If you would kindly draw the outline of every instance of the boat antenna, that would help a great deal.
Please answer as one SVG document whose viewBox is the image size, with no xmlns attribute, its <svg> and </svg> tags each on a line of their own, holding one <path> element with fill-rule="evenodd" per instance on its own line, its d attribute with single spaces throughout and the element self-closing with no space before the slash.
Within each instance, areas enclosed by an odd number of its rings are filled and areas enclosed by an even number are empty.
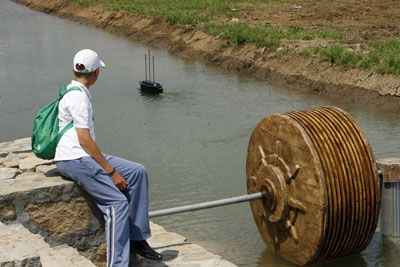
<svg viewBox="0 0 400 267">
<path fill-rule="evenodd" d="M 153 82 L 155 82 L 155 72 L 154 59 L 154 55 L 152 56 L 153 70 Z"/>
<path fill-rule="evenodd" d="M 147 82 L 147 57 L 145 53 L 145 79 Z"/>
<path fill-rule="evenodd" d="M 148 51 L 149 67 L 148 65 L 149 71 L 149 80 L 151 81 L 152 80 L 151 77 L 151 69 L 150 54 L 150 48 Z"/>
</svg>

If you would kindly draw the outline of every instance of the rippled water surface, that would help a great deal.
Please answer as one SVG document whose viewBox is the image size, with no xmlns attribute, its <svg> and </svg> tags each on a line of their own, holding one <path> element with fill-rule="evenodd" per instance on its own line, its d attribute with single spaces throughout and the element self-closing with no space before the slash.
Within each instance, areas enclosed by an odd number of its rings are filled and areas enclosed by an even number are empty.
<svg viewBox="0 0 400 267">
<path fill-rule="evenodd" d="M 393 112 L 384 112 L 347 103 L 327 99 L 314 95 L 273 87 L 263 81 L 175 57 L 162 50 L 153 50 L 156 60 L 156 78 L 165 86 L 165 93 L 157 97 L 142 96 L 138 90 L 138 80 L 144 78 L 144 55 L 148 48 L 140 44 L 88 27 L 33 11 L 7 0 L 1 0 L 0 5 L 0 142 L 30 135 L 33 117 L 39 107 L 55 97 L 60 86 L 69 82 L 72 77 L 72 57 L 80 48 L 91 48 L 99 52 L 108 67 L 101 72 L 98 84 L 91 90 L 94 100 L 97 141 L 106 152 L 144 163 L 150 172 L 151 210 L 237 195 L 245 193 L 245 159 L 248 139 L 253 128 L 263 116 L 274 113 L 324 105 L 340 106 L 352 115 L 366 132 L 377 158 L 399 156 L 400 114 Z M 289 266 L 291 265 L 268 251 L 259 236 L 247 203 L 233 206 L 161 218 L 154 220 L 170 230 L 183 234 L 191 241 L 200 244 L 240 266 Z M 333 262 L 327 266 L 400 266 L 399 251 L 390 245 L 377 234 L 368 249 L 359 255 Z"/>
</svg>

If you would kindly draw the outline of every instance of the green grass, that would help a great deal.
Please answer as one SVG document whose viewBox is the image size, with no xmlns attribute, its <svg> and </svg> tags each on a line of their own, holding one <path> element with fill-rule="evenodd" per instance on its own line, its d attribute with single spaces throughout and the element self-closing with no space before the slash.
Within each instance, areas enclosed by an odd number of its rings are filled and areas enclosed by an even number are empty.
<svg viewBox="0 0 400 267">
<path fill-rule="evenodd" d="M 230 11 L 235 5 L 235 1 L 219 0 L 71 0 L 83 5 L 102 4 L 113 10 L 123 10 L 129 12 L 150 16 L 153 16 L 163 18 L 172 23 L 179 24 L 185 24 L 196 25 L 200 23 L 209 21 L 215 15 Z"/>
<path fill-rule="evenodd" d="M 334 44 L 327 47 L 317 46 L 307 48 L 304 52 L 305 56 L 318 55 L 324 60 L 332 63 L 349 67 L 352 67 L 364 69 L 372 69 L 380 73 L 386 73 L 400 76 L 400 38 L 393 38 L 384 42 L 376 42 L 370 45 L 371 52 L 363 54 L 352 51 L 338 44 Z"/>
<path fill-rule="evenodd" d="M 234 43 L 240 44 L 247 43 L 253 43 L 260 47 L 264 47 L 273 49 L 281 46 L 283 40 L 312 40 L 318 37 L 321 38 L 328 38 L 334 40 L 340 40 L 345 37 L 343 34 L 332 31 L 324 30 L 326 31 L 312 31 L 304 29 L 300 27 L 294 27 L 284 28 L 273 26 L 259 26 L 251 27 L 244 23 L 226 24 L 222 24 L 208 23 L 205 28 L 208 33 L 224 37 Z"/>
<path fill-rule="evenodd" d="M 129 12 L 150 16 L 154 16 L 163 18 L 172 23 L 179 24 L 185 24 L 196 25 L 200 23 L 211 21 L 212 19 L 222 15 L 232 17 L 238 14 L 232 10 L 238 9 L 242 10 L 244 6 L 248 10 L 256 9 L 258 4 L 271 2 L 282 3 L 291 3 L 295 1 L 291 0 L 210 0 L 70 0 L 79 4 L 86 5 L 102 4 L 113 10 L 123 10 Z"/>
</svg>

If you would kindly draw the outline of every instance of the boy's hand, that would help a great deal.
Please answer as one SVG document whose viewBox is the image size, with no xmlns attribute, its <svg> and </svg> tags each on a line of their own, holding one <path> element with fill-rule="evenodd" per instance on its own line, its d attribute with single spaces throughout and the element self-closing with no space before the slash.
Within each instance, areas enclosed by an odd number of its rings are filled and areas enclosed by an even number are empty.
<svg viewBox="0 0 400 267">
<path fill-rule="evenodd" d="M 116 171 L 115 171 L 111 178 L 115 186 L 121 191 L 127 190 L 126 189 L 126 182 L 124 178 Z"/>
</svg>

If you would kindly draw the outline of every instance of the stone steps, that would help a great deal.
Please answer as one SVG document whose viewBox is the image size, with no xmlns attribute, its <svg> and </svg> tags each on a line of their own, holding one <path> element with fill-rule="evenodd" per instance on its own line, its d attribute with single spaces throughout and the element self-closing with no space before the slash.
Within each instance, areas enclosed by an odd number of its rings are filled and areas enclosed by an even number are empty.
<svg viewBox="0 0 400 267">
<path fill-rule="evenodd" d="M 16 224 L 8 225 L 0 223 L 0 266 L 9 266 L 22 267 L 26 266 L 33 267 L 41 266 L 46 267 L 92 267 L 96 266 L 87 259 L 79 254 L 77 250 L 71 247 L 63 245 L 64 246 L 50 247 L 39 234 L 33 234 L 21 224 Z"/>
</svg>

